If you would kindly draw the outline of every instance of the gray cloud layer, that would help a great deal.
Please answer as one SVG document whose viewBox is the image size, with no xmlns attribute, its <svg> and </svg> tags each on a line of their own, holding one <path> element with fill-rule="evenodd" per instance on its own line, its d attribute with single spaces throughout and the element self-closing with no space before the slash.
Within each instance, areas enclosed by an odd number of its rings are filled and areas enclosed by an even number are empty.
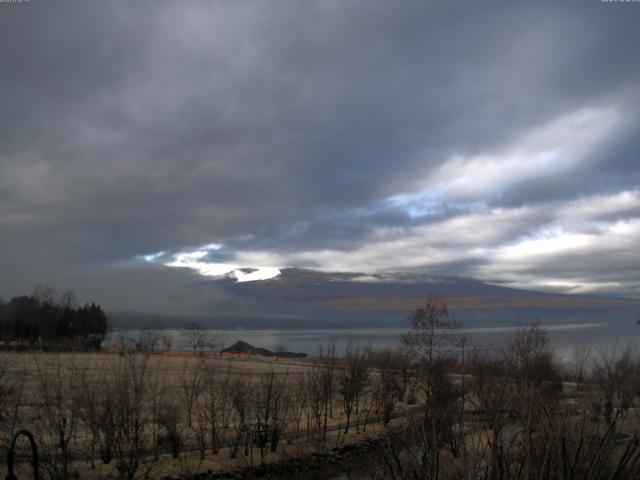
<svg viewBox="0 0 640 480">
<path fill-rule="evenodd" d="M 196 280 L 192 272 L 136 262 L 136 256 L 159 251 L 181 253 L 214 242 L 226 245 L 208 260 L 250 266 L 299 266 L 358 271 L 413 270 L 456 273 L 538 288 L 640 294 L 640 169 L 639 164 L 640 68 L 636 47 L 640 40 L 640 4 L 588 2 L 401 2 L 373 1 L 263 2 L 147 1 L 125 2 L 32 0 L 22 4 L 0 4 L 0 266 L 0 292 L 7 296 L 42 282 L 70 288 L 117 307 L 140 308 L 162 305 L 172 292 Z"/>
</svg>

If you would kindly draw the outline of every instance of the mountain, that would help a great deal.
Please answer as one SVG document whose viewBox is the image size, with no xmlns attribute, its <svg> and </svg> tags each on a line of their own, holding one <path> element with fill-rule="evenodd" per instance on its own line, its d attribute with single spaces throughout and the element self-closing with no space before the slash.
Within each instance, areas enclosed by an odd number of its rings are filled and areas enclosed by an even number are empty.
<svg viewBox="0 0 640 480">
<path fill-rule="evenodd" d="M 421 300 L 430 295 L 445 297 L 452 312 L 466 324 L 472 326 L 509 324 L 539 321 L 543 323 L 617 321 L 636 321 L 640 301 L 613 297 L 557 294 L 515 289 L 468 278 L 405 273 L 370 275 L 340 272 L 332 273 L 292 268 L 281 270 L 279 275 L 266 280 L 238 282 L 234 276 L 198 281 L 190 295 L 205 298 L 211 291 L 227 300 L 197 308 L 190 318 L 197 317 L 201 323 L 217 328 L 331 328 L 405 326 L 407 313 L 417 306 Z M 115 322 L 136 323 L 135 314 L 114 314 Z M 184 320 L 183 316 L 159 319 L 161 325 L 178 325 Z"/>
</svg>

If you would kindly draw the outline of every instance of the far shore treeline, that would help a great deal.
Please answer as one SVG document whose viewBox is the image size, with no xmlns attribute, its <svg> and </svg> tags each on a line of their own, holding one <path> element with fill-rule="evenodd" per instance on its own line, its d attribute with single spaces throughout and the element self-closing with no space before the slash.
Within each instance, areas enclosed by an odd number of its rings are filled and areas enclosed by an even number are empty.
<svg viewBox="0 0 640 480">
<path fill-rule="evenodd" d="M 79 349 L 84 350 L 98 350 L 107 333 L 109 324 L 108 319 L 100 305 L 89 303 L 81 306 L 76 304 L 75 298 L 72 292 L 66 292 L 58 297 L 53 289 L 37 288 L 32 295 L 15 296 L 6 302 L 0 298 L 0 339 L 6 348 L 39 348 L 57 350 Z"/>
</svg>

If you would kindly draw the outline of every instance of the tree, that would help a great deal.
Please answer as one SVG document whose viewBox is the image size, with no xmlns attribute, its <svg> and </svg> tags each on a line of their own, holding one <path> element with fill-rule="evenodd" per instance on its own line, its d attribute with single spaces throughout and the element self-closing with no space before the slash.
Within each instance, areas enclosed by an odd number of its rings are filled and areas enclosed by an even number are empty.
<svg viewBox="0 0 640 480">
<path fill-rule="evenodd" d="M 162 344 L 163 348 L 165 351 L 169 351 L 172 349 L 173 345 L 173 337 L 169 334 L 165 334 L 160 337 L 160 341 Z"/>
<path fill-rule="evenodd" d="M 212 455 L 218 453 L 220 446 L 220 431 L 223 426 L 222 412 L 224 399 L 228 394 L 228 385 L 219 381 L 219 373 L 216 365 L 208 365 L 203 372 L 203 391 L 201 396 L 201 400 L 198 405 L 199 416 L 206 429 L 208 430 Z M 203 440 L 206 440 L 206 434 Z"/>
<path fill-rule="evenodd" d="M 534 324 L 527 328 L 516 331 L 507 347 L 506 352 L 508 363 L 513 370 L 512 376 L 517 382 L 522 384 L 526 387 L 537 386 L 542 382 L 556 380 L 558 370 L 554 358 L 554 354 L 547 331 L 538 324 Z"/>
<path fill-rule="evenodd" d="M 77 436 L 77 423 L 79 411 L 79 399 L 77 381 L 79 376 L 73 365 L 69 370 L 63 364 L 59 356 L 55 356 L 51 365 L 41 361 L 38 357 L 34 357 L 34 362 L 36 366 L 36 384 L 37 392 L 35 406 L 37 417 L 34 427 L 35 431 L 43 446 L 46 453 L 43 457 L 44 467 L 48 472 L 50 478 L 65 480 L 72 478 L 75 474 L 72 470 L 72 440 Z"/>
<path fill-rule="evenodd" d="M 193 412 L 199 397 L 201 395 L 203 388 L 203 365 L 201 361 L 194 367 L 189 363 L 185 361 L 179 380 L 183 396 L 183 401 L 182 410 L 186 413 L 187 425 L 190 429 L 192 426 Z"/>
<path fill-rule="evenodd" d="M 144 462 L 144 455 L 146 439 L 144 429 L 146 421 L 145 406 L 147 393 L 145 380 L 148 374 L 148 356 L 129 355 L 120 358 L 115 370 L 115 378 L 112 389 L 115 399 L 115 439 L 114 456 L 119 477 L 128 480 L 135 478 Z"/>
<path fill-rule="evenodd" d="M 24 363 L 17 363 L 15 358 L 3 353 L 0 357 L 0 444 L 4 445 L 8 445 L 20 422 L 22 413 L 25 409 L 25 383 L 27 372 Z"/>
<path fill-rule="evenodd" d="M 587 368 L 592 352 L 592 346 L 585 344 L 576 344 L 573 349 L 571 360 L 571 374 L 575 382 L 582 382 L 587 372 Z"/>
<path fill-rule="evenodd" d="M 359 407 L 360 401 L 369 380 L 369 368 L 368 364 L 369 360 L 357 345 L 348 344 L 344 357 L 338 371 L 338 390 L 342 400 L 346 421 L 344 433 L 348 433 L 350 425 L 352 414 L 355 408 L 356 415 L 359 411 Z"/>
<path fill-rule="evenodd" d="M 108 319 L 100 306 L 94 303 L 88 304 L 82 307 L 76 306 L 72 292 L 67 292 L 57 299 L 54 290 L 50 288 L 38 287 L 31 296 L 24 296 L 14 297 L 6 304 L 0 304 L 0 335 L 3 340 L 16 340 L 48 347 L 52 344 L 59 348 L 62 343 L 66 349 L 70 345 L 84 349 L 99 349 L 108 329 Z"/>
<path fill-rule="evenodd" d="M 186 321 L 183 327 L 183 331 L 182 335 L 185 342 L 193 352 L 194 357 L 198 351 L 202 352 L 207 345 L 207 333 L 199 323 L 191 321 Z"/>
<path fill-rule="evenodd" d="M 460 322 L 449 314 L 448 306 L 445 300 L 439 297 L 429 296 L 414 310 L 409 315 L 409 332 L 403 336 L 402 340 L 405 347 L 416 355 L 419 386 L 421 391 L 421 399 L 422 420 L 418 431 L 422 449 L 424 453 L 423 460 L 424 476 L 428 478 L 437 476 L 440 448 L 452 438 L 456 421 L 456 397 L 458 392 L 454 388 L 449 374 L 454 360 L 453 349 L 460 345 L 461 335 L 459 335 Z"/>
<path fill-rule="evenodd" d="M 378 371 L 378 375 L 374 377 L 374 392 L 377 409 L 382 415 L 383 426 L 389 424 L 395 406 L 395 402 L 402 399 L 401 382 L 399 373 L 401 365 L 399 359 L 400 353 L 390 349 L 385 349 L 374 353 L 372 359 L 373 365 Z"/>
<path fill-rule="evenodd" d="M 539 440 L 535 434 L 548 426 L 548 419 L 553 411 L 558 411 L 560 398 L 557 385 L 558 371 L 548 334 L 538 323 L 527 328 L 516 331 L 505 350 L 505 364 L 510 371 L 512 387 L 509 409 L 517 412 L 512 416 L 520 423 L 522 448 L 525 452 L 526 460 L 523 464 L 524 468 L 524 478 L 533 478 L 540 462 L 541 448 Z M 506 381 L 503 377 L 502 382 Z"/>
<path fill-rule="evenodd" d="M 161 341 L 160 326 L 156 321 L 153 321 L 144 325 L 139 337 L 138 344 L 140 350 L 151 353 L 155 353 L 159 347 Z"/>
<path fill-rule="evenodd" d="M 257 383 L 252 386 L 252 402 L 251 409 L 253 422 L 250 428 L 251 444 L 259 448 L 261 463 L 263 463 L 268 451 L 276 452 L 282 433 L 285 429 L 291 404 L 291 400 L 285 380 L 278 378 L 274 370 L 261 374 Z"/>
<path fill-rule="evenodd" d="M 459 343 L 460 336 L 458 331 L 462 324 L 450 314 L 445 300 L 441 297 L 429 296 L 414 310 L 408 316 L 410 330 L 402 338 L 403 344 L 420 356 L 422 360 L 431 365 L 436 357 L 446 356 L 451 352 L 447 351 Z"/>
<path fill-rule="evenodd" d="M 208 347 L 212 350 L 221 354 L 226 342 L 225 336 L 221 332 L 217 331 L 206 336 L 206 343 Z"/>
</svg>

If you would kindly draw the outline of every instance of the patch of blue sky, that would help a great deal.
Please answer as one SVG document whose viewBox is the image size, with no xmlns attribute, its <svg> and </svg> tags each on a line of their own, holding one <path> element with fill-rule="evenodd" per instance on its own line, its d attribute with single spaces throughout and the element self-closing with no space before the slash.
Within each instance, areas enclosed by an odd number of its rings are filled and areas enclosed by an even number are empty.
<svg viewBox="0 0 640 480">
<path fill-rule="evenodd" d="M 387 204 L 403 210 L 413 219 L 427 216 L 440 215 L 446 211 L 446 204 L 440 194 L 436 193 L 431 189 L 418 192 L 400 194 L 392 196 L 387 199 Z"/>
<path fill-rule="evenodd" d="M 139 256 L 137 258 L 141 258 L 147 262 L 153 262 L 166 254 L 166 251 L 161 251 L 153 253 Z"/>
</svg>

